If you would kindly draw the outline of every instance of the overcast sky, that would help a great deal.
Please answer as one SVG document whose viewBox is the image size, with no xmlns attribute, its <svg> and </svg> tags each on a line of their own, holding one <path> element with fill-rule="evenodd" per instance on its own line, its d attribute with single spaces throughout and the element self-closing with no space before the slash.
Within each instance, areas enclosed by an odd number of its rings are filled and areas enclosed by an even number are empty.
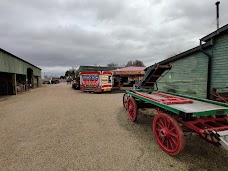
<svg viewBox="0 0 228 171">
<path fill-rule="evenodd" d="M 117 63 L 122 65 L 127 63 L 130 60 L 142 60 L 146 66 L 151 65 L 173 55 L 189 49 L 199 45 L 199 39 L 203 37 L 216 29 L 216 15 L 215 0 L 192 0 L 188 1 L 178 0 L 139 0 L 135 1 L 131 0 L 0 0 L 0 47 L 29 62 L 42 68 L 44 72 L 63 72 L 72 67 L 83 65 L 93 65 L 95 64 L 104 66 L 111 62 Z M 228 5 L 228 0 L 220 0 L 220 27 L 228 23 L 228 17 L 227 13 Z"/>
</svg>

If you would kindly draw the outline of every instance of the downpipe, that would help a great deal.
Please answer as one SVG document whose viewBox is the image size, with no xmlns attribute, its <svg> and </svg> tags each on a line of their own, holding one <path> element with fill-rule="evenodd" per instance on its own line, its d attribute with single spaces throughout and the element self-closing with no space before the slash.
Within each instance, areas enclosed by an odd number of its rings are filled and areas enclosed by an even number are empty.
<svg viewBox="0 0 228 171">
<path fill-rule="evenodd" d="M 213 56 L 205 51 L 203 49 L 202 41 L 200 38 L 200 51 L 205 54 L 208 58 L 208 67 L 207 82 L 207 99 L 210 99 L 211 91 L 211 77 L 212 63 L 212 58 Z M 213 43 L 214 42 L 210 43 L 213 44 Z"/>
</svg>

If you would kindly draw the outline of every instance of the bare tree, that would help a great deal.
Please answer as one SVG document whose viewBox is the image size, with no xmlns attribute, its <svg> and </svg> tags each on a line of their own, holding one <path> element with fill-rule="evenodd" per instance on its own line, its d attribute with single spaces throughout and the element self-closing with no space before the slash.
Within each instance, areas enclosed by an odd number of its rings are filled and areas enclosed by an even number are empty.
<svg viewBox="0 0 228 171">
<path fill-rule="evenodd" d="M 108 64 L 107 63 L 107 67 L 115 67 L 119 65 L 113 62 Z"/>
<path fill-rule="evenodd" d="M 144 63 L 142 61 L 138 60 L 133 61 L 131 60 L 130 62 L 129 60 L 125 66 L 126 67 L 132 66 L 145 67 Z"/>
<path fill-rule="evenodd" d="M 135 61 L 135 66 L 144 67 L 145 67 L 144 63 L 142 61 L 138 60 Z"/>
<path fill-rule="evenodd" d="M 125 66 L 125 67 L 134 66 L 134 64 L 132 60 L 128 61 L 126 65 Z"/>
<path fill-rule="evenodd" d="M 65 72 L 65 77 L 72 76 L 74 78 L 75 78 L 79 77 L 79 73 L 78 69 L 70 69 Z"/>
</svg>

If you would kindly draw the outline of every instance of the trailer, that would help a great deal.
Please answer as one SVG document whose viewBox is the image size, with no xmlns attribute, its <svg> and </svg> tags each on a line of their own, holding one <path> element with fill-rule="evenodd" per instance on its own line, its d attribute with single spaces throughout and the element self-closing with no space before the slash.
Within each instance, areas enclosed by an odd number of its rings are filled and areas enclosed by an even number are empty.
<svg viewBox="0 0 228 171">
<path fill-rule="evenodd" d="M 109 71 L 92 71 L 88 72 L 80 72 L 80 89 L 81 91 L 96 92 L 108 92 L 112 90 L 112 77 L 113 73 Z"/>
<path fill-rule="evenodd" d="M 221 146 L 228 150 L 228 104 L 217 102 L 210 100 L 187 96 L 159 91 L 156 85 L 157 80 L 166 72 L 171 69 L 171 65 L 162 66 L 160 65 L 156 65 L 148 70 L 138 88 L 134 90 L 127 90 L 123 97 L 123 107 L 127 110 L 130 120 L 134 123 L 137 119 L 139 108 L 152 108 L 156 109 L 157 113 L 153 120 L 153 133 L 156 140 L 161 149 L 170 155 L 176 155 L 183 151 L 186 142 L 184 136 L 184 132 L 194 132 L 211 144 L 218 146 Z M 148 89 L 148 87 L 153 87 L 153 89 Z"/>
</svg>

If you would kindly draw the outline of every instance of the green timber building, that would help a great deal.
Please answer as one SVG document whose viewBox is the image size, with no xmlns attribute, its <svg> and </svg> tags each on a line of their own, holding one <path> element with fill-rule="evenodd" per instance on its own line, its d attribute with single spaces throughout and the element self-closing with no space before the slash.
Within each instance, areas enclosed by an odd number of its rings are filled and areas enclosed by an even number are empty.
<svg viewBox="0 0 228 171">
<path fill-rule="evenodd" d="M 34 65 L 10 53 L 0 48 L 0 95 L 15 95 L 18 93 L 29 90 L 30 88 L 34 88 L 42 86 L 41 85 L 41 69 Z"/>
<path fill-rule="evenodd" d="M 163 91 L 170 92 L 198 97 L 203 98 L 213 99 L 212 93 L 215 91 L 225 93 L 223 92 L 228 92 L 228 28 L 228 24 L 200 39 L 199 46 L 184 52 L 162 61 L 157 64 L 163 65 L 172 64 L 172 69 L 161 78 L 157 83 L 159 90 Z M 153 67 L 153 65 L 146 69 Z M 224 94 L 227 96 L 228 94 Z"/>
</svg>

